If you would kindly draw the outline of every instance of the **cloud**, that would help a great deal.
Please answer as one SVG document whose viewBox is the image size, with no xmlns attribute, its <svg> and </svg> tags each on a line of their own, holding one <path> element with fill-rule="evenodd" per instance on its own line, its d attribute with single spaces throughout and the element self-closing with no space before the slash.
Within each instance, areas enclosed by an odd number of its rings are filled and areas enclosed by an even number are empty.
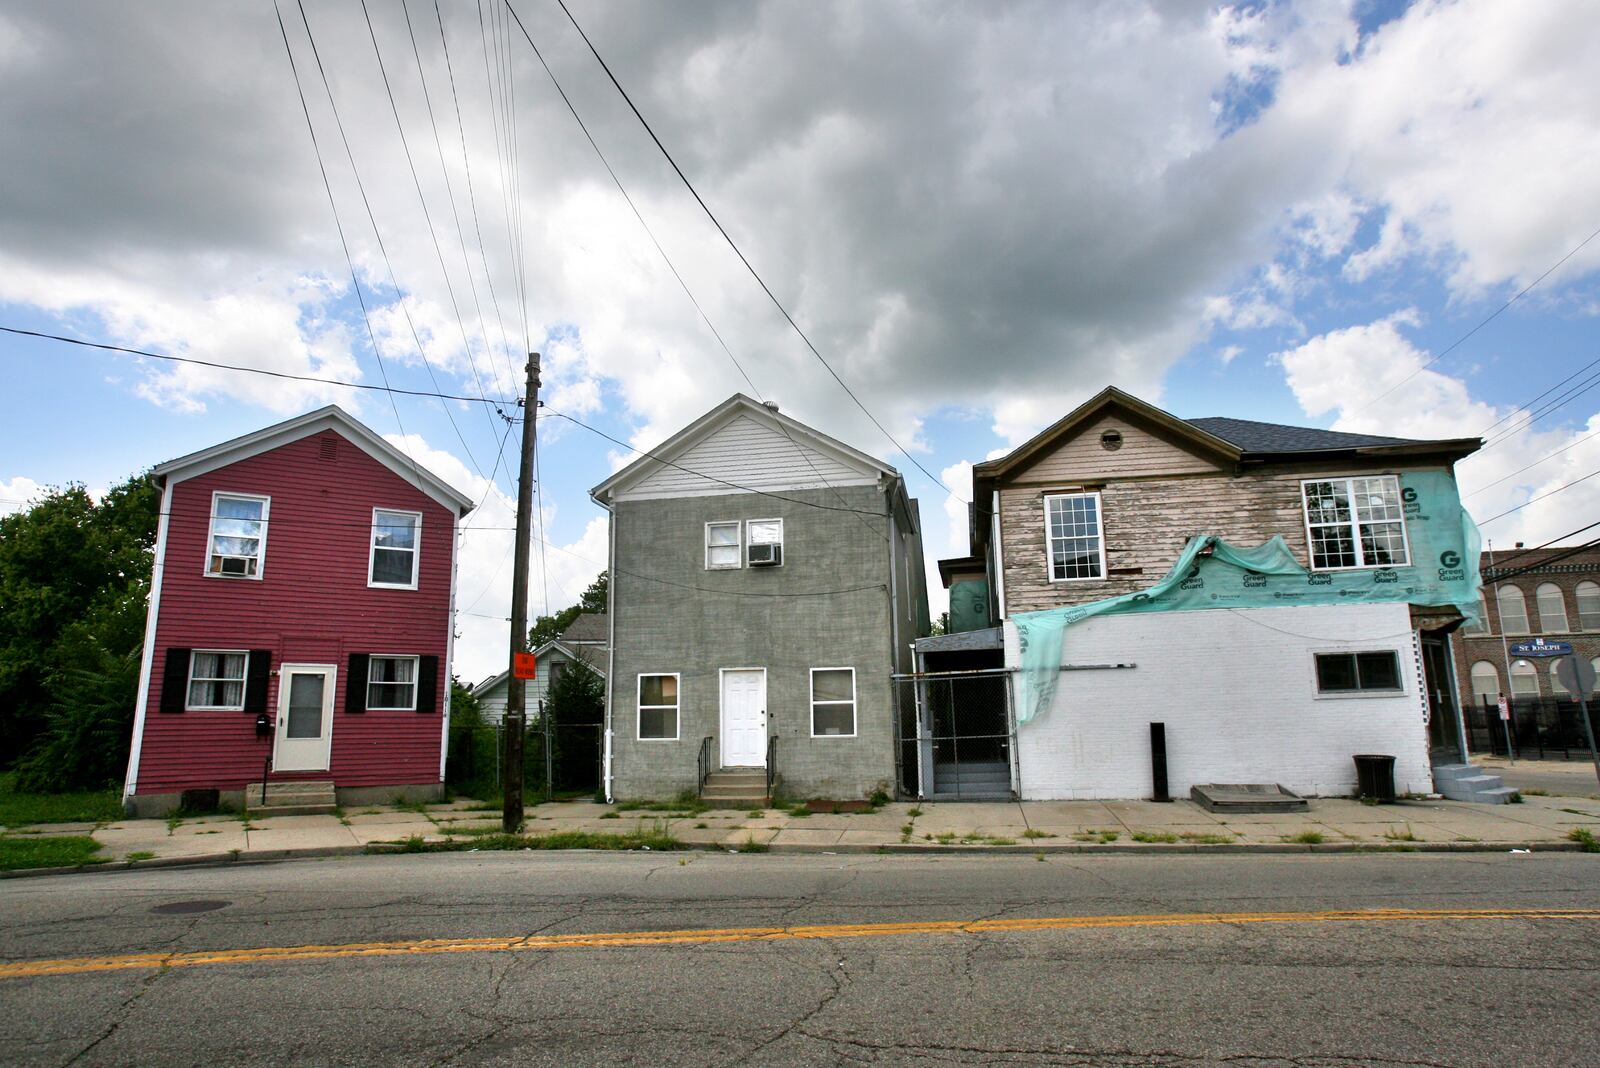
<svg viewBox="0 0 1600 1068">
<path fill-rule="evenodd" d="M 31 504 L 48 492 L 48 488 L 33 480 L 24 476 L 16 476 L 8 480 L 0 481 L 0 517 L 24 510 Z"/>
</svg>

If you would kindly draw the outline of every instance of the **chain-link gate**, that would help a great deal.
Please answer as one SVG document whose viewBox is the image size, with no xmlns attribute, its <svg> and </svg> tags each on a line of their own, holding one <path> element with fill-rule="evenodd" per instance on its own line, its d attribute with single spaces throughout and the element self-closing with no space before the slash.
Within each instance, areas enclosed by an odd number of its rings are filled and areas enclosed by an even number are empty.
<svg viewBox="0 0 1600 1068">
<path fill-rule="evenodd" d="M 1015 800 L 1016 738 L 1010 669 L 897 674 L 892 677 L 896 696 L 899 785 L 903 796 L 945 800 Z"/>
</svg>

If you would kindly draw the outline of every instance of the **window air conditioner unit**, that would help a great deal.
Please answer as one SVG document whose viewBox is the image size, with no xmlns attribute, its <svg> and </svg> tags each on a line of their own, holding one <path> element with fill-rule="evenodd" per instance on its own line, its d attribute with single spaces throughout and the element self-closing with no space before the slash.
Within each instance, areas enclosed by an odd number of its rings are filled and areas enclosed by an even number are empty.
<svg viewBox="0 0 1600 1068">
<path fill-rule="evenodd" d="M 750 567 L 767 566 L 779 566 L 782 562 L 782 545 L 773 543 L 760 543 L 748 545 L 748 562 Z"/>
</svg>

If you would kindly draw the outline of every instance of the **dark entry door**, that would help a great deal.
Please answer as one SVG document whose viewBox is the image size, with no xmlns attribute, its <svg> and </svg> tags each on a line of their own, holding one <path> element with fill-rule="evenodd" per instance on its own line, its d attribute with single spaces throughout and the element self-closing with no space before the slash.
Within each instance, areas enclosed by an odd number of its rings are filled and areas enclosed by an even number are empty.
<svg viewBox="0 0 1600 1068">
<path fill-rule="evenodd" d="M 1467 757 L 1461 750 L 1458 723 L 1459 712 L 1450 667 L 1450 650 L 1447 635 L 1423 633 L 1421 640 L 1425 686 L 1428 700 L 1430 757 L 1433 764 L 1464 763 Z"/>
</svg>

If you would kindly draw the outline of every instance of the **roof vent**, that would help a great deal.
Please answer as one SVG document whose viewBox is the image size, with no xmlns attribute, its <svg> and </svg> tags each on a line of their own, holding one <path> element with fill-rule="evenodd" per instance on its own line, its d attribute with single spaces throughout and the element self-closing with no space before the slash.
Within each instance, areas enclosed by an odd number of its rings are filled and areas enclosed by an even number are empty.
<svg viewBox="0 0 1600 1068">
<path fill-rule="evenodd" d="M 775 413 L 780 411 L 779 406 L 776 401 L 762 401 L 764 407 Z"/>
<path fill-rule="evenodd" d="M 336 438 L 331 436 L 325 436 L 319 439 L 320 452 L 319 456 L 320 460 L 328 462 L 338 461 L 338 443 Z"/>
<path fill-rule="evenodd" d="M 1121 448 L 1123 441 L 1123 436 L 1119 430 L 1112 428 L 1104 431 L 1100 437 L 1100 442 L 1103 448 L 1109 451 L 1114 451 Z"/>
</svg>

